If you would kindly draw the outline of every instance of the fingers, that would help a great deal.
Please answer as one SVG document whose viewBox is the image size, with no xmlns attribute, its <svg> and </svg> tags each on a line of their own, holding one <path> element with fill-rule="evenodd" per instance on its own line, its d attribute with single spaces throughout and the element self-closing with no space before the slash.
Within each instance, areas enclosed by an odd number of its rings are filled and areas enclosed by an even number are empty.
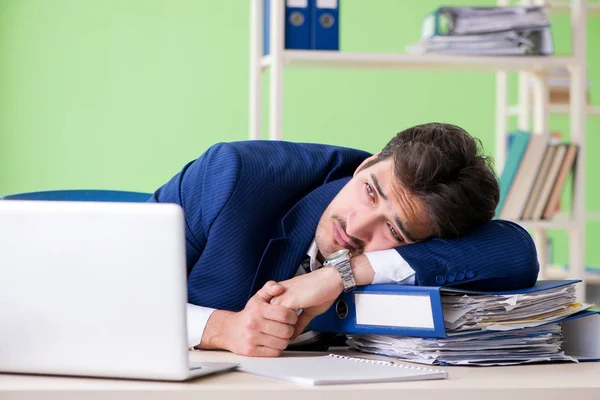
<svg viewBox="0 0 600 400">
<path fill-rule="evenodd" d="M 287 341 L 294 334 L 295 330 L 294 326 L 277 322 L 271 321 L 266 321 L 262 327 L 261 332 L 267 335 L 283 339 Z"/>
<path fill-rule="evenodd" d="M 289 340 L 265 334 L 263 334 L 258 337 L 258 345 L 275 350 L 282 351 L 288 346 Z"/>
<path fill-rule="evenodd" d="M 303 313 L 298 317 L 298 320 L 294 327 L 294 332 L 290 339 L 294 339 L 296 338 L 301 334 L 302 334 L 307 325 L 309 324 L 313 317 L 314 316 Z"/>
<path fill-rule="evenodd" d="M 267 320 L 279 322 L 285 324 L 292 325 L 296 324 L 298 317 L 296 311 L 279 305 L 270 304 L 263 307 L 262 316 Z"/>
<path fill-rule="evenodd" d="M 282 286 L 277 283 L 273 281 L 268 281 L 255 295 L 264 302 L 269 303 L 273 297 L 280 295 L 285 290 Z"/>
<path fill-rule="evenodd" d="M 275 297 L 271 299 L 270 303 L 276 305 L 280 305 L 289 309 L 297 309 L 302 308 L 297 306 L 298 305 L 294 303 L 297 299 L 290 295 L 289 296 L 290 292 L 284 292 L 284 293 Z"/>
<path fill-rule="evenodd" d="M 256 346 L 251 348 L 246 352 L 243 355 L 251 357 L 278 357 L 282 354 L 282 350 L 261 346 Z"/>
</svg>

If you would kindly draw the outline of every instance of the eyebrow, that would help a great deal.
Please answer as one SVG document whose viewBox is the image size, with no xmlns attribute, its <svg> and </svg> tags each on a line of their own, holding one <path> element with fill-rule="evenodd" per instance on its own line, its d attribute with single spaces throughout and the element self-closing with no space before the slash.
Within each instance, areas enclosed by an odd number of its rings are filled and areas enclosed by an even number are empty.
<svg viewBox="0 0 600 400">
<path fill-rule="evenodd" d="M 403 236 L 411 241 L 415 242 L 417 241 L 414 237 L 406 228 L 398 216 L 395 216 L 395 221 L 397 225 Z M 388 201 L 388 197 L 383 191 L 381 187 L 377 178 L 373 172 L 370 175 L 373 181 L 375 187 L 378 193 L 384 200 Z"/>
</svg>

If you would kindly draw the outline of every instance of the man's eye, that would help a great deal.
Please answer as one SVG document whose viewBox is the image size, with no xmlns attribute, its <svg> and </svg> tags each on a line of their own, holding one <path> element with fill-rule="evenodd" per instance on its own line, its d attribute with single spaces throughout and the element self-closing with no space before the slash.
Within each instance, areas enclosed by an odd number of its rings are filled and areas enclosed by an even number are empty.
<svg viewBox="0 0 600 400">
<path fill-rule="evenodd" d="M 369 196 L 373 199 L 375 199 L 375 194 L 370 184 L 369 183 L 365 183 L 366 190 Z"/>
<path fill-rule="evenodd" d="M 403 243 L 404 243 L 404 241 L 401 236 L 397 233 L 396 229 L 391 225 L 389 225 L 389 228 L 392 235 L 398 242 Z"/>
</svg>

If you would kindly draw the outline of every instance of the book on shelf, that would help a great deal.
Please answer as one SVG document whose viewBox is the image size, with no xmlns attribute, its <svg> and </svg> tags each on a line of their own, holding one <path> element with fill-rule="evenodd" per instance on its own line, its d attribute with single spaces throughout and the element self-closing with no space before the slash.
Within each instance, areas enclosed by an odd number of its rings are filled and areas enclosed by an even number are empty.
<svg viewBox="0 0 600 400">
<path fill-rule="evenodd" d="M 535 135 L 528 132 L 519 131 L 512 134 L 506 163 L 499 180 L 500 188 L 500 199 L 496 212 L 499 218 L 511 220 L 551 220 L 560 209 L 560 199 L 569 175 L 574 169 L 578 146 L 572 143 L 561 141 L 556 133 Z"/>
</svg>

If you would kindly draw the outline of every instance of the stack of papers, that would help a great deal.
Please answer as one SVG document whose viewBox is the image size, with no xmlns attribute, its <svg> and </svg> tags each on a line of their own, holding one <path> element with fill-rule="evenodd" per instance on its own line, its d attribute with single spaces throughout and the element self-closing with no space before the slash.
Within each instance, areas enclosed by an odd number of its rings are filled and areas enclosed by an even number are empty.
<svg viewBox="0 0 600 400">
<path fill-rule="evenodd" d="M 475 55 L 524 55 L 528 54 L 543 55 L 553 54 L 553 44 L 548 16 L 544 7 L 515 7 L 442 7 L 426 17 L 423 23 L 421 38 L 420 42 L 407 47 L 407 51 L 411 53 L 429 53 Z"/>
<path fill-rule="evenodd" d="M 454 292 L 450 289 L 445 289 L 442 295 L 443 312 L 445 325 L 448 335 L 453 335 L 485 331 L 501 331 L 533 327 L 558 320 L 589 308 L 591 304 L 582 304 L 576 301 L 575 283 L 570 285 L 523 294 L 499 295 L 466 294 L 460 291 Z"/>
<path fill-rule="evenodd" d="M 454 365 L 506 365 L 546 361 L 577 361 L 560 350 L 563 343 L 560 321 L 571 315 L 590 308 L 590 304 L 579 303 L 576 299 L 575 282 L 559 287 L 549 287 L 541 290 L 524 293 L 506 294 L 483 294 L 449 288 L 445 288 L 440 292 L 447 338 L 417 338 L 405 336 L 376 335 L 370 334 L 349 336 L 348 343 L 350 347 L 356 350 L 390 356 L 410 361 L 427 364 Z"/>
<path fill-rule="evenodd" d="M 432 365 L 464 365 L 487 366 L 510 365 L 548 361 L 578 361 L 566 355 L 560 348 L 563 343 L 560 324 L 555 323 L 549 325 L 504 332 L 493 332 L 472 336 L 458 336 L 439 339 L 417 338 L 381 335 L 353 335 L 348 338 L 348 345 L 355 350 L 389 356 L 408 361 Z"/>
<path fill-rule="evenodd" d="M 448 19 L 448 26 L 445 33 L 456 35 L 464 35 L 534 28 L 540 28 L 549 26 L 549 22 L 548 15 L 544 7 L 538 6 L 514 6 L 510 7 L 444 7 L 439 9 L 439 14 Z"/>
</svg>

